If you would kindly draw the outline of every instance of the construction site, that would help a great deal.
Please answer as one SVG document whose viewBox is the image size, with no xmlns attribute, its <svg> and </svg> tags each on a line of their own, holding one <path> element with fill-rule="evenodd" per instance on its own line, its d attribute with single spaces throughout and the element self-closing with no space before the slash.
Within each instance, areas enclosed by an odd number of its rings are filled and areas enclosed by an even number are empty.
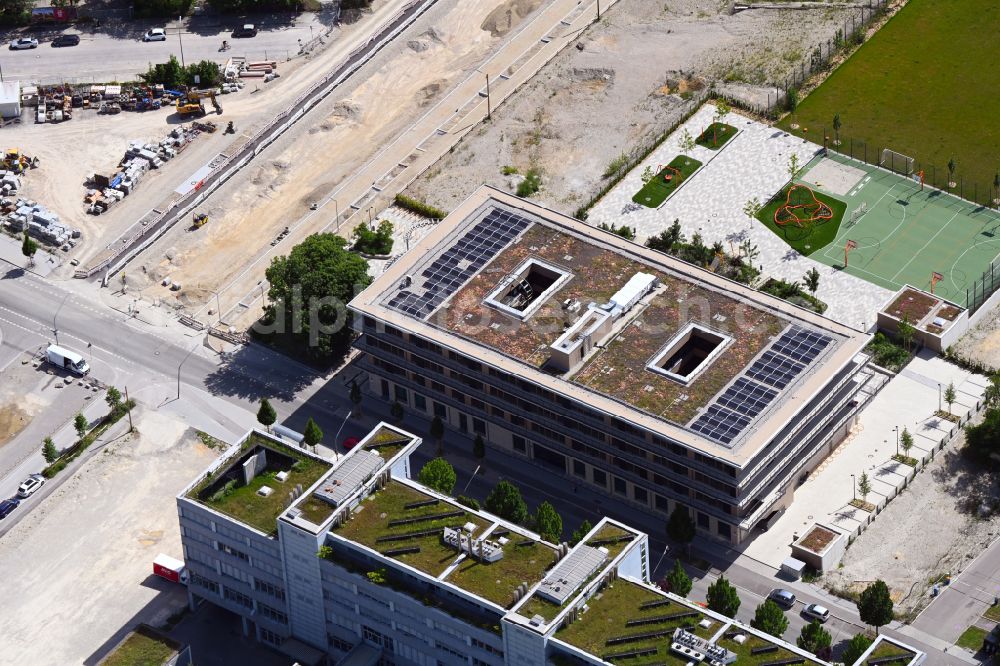
<svg viewBox="0 0 1000 666">
<path fill-rule="evenodd" d="M 792 60 L 790 54 L 832 34 L 848 9 L 833 4 L 821 11 L 758 10 L 734 14 L 712 1 L 690 0 L 655 8 L 635 0 L 575 3 L 568 0 L 500 0 L 466 4 L 453 0 L 381 0 L 355 22 L 342 24 L 316 49 L 286 62 L 228 60 L 224 66 L 226 83 L 218 89 L 179 91 L 149 86 L 89 86 L 35 91 L 37 109 L 70 111 L 72 122 L 23 123 L 15 128 L 18 142 L 38 158 L 37 176 L 27 179 L 18 195 L 53 212 L 76 236 L 64 263 L 51 277 L 75 281 L 75 290 L 119 280 L 137 297 L 200 323 L 244 330 L 257 319 L 265 267 L 312 232 L 336 231 L 348 236 L 359 221 L 381 213 L 400 191 L 447 210 L 483 181 L 512 190 L 530 170 L 539 175 L 542 189 L 535 197 L 570 212 L 599 186 L 606 163 L 671 123 L 709 82 L 724 78 L 753 96 L 763 89 L 744 74 L 731 74 L 736 61 L 759 63 L 763 77 L 779 74 Z M 787 47 L 779 53 L 770 45 L 777 33 Z M 610 107 L 631 109 L 629 114 L 607 112 Z"/>
</svg>

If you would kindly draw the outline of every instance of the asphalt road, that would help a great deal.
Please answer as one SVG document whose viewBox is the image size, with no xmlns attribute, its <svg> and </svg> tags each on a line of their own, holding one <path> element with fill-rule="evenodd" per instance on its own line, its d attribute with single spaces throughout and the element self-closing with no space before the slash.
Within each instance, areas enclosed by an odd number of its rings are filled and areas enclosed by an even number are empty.
<svg viewBox="0 0 1000 666">
<path fill-rule="evenodd" d="M 240 19 L 230 19 L 225 22 L 189 22 L 182 28 L 175 22 L 167 26 L 168 39 L 163 42 L 141 42 L 141 35 L 150 28 L 164 25 L 137 21 L 112 27 L 82 30 L 68 28 L 64 32 L 82 35 L 78 46 L 53 48 L 50 41 L 59 31 L 31 32 L 22 33 L 38 38 L 41 44 L 35 49 L 14 52 L 4 47 L 0 54 L 0 69 L 5 80 L 18 79 L 25 82 L 52 83 L 64 82 L 77 83 L 135 80 L 137 73 L 145 71 L 151 63 L 165 62 L 173 55 L 188 64 L 204 59 L 223 62 L 230 56 L 245 56 L 252 60 L 265 59 L 285 60 L 297 53 L 300 39 L 303 44 L 325 32 L 326 28 L 315 14 L 304 14 L 284 20 L 264 19 L 256 38 L 234 39 L 229 35 Z M 0 36 L 7 44 L 17 34 L 8 31 Z M 232 48 L 226 52 L 218 51 L 223 40 L 228 40 Z M 247 22 L 263 20 L 250 18 Z"/>
</svg>

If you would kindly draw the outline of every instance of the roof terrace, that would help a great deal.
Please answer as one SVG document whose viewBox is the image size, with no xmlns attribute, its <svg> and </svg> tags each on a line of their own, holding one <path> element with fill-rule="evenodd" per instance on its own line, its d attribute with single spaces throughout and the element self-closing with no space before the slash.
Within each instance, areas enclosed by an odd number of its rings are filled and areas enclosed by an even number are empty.
<svg viewBox="0 0 1000 666">
<path fill-rule="evenodd" d="M 193 486 L 186 494 L 188 498 L 229 516 L 266 534 L 274 534 L 277 529 L 277 517 L 294 499 L 292 495 L 300 485 L 304 491 L 321 478 L 332 467 L 329 463 L 254 430 L 245 439 L 239 447 L 214 471 L 209 471 L 203 480 Z"/>
</svg>

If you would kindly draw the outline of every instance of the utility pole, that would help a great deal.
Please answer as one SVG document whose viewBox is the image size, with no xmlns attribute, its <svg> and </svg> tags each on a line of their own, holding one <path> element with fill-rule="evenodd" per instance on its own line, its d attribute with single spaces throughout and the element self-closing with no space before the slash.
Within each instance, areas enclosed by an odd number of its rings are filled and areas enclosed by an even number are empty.
<svg viewBox="0 0 1000 666">
<path fill-rule="evenodd" d="M 597 0 L 597 20 L 600 20 L 601 15 L 600 6 L 600 0 Z"/>
<path fill-rule="evenodd" d="M 177 370 L 177 399 L 180 400 L 181 378 L 181 369 L 183 365 L 190 356 L 197 348 L 199 345 L 195 344 L 180 363 Z"/>
<path fill-rule="evenodd" d="M 491 105 L 490 86 L 490 82 L 489 75 L 487 72 L 486 77 L 486 82 L 487 100 L 488 108 L 487 119 L 491 121 Z"/>
<path fill-rule="evenodd" d="M 62 301 L 53 316 L 53 331 L 55 338 L 55 344 L 58 345 L 59 343 L 58 338 L 57 317 L 65 303 L 67 301 L 71 294 L 67 293 L 62 300 Z"/>
<path fill-rule="evenodd" d="M 133 432 L 134 429 L 131 414 L 131 409 L 127 402 L 129 401 L 128 394 L 128 390 L 126 385 L 124 389 L 127 411 L 129 422 L 129 433 Z"/>
<path fill-rule="evenodd" d="M 182 67 L 185 67 L 185 62 L 183 48 L 182 38 L 181 34 L 183 29 L 183 25 L 182 20 L 183 17 L 179 16 L 177 21 L 181 24 L 178 29 L 178 36 L 180 48 L 181 61 Z"/>
</svg>

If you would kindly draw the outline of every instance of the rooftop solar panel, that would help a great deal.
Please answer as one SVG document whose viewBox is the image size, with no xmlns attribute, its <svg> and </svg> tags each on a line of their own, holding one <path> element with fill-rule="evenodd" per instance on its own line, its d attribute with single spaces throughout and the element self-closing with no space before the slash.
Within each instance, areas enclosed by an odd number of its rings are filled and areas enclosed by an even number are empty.
<svg viewBox="0 0 1000 666">
<path fill-rule="evenodd" d="M 754 417 L 761 413 L 778 396 L 778 391 L 741 376 L 717 399 L 717 403 L 749 417 Z"/>
<path fill-rule="evenodd" d="M 807 364 L 813 361 L 832 340 L 829 336 L 794 325 L 773 344 L 772 349 L 793 359 Z"/>
<path fill-rule="evenodd" d="M 495 208 L 431 263 L 419 274 L 424 278 L 423 285 L 415 285 L 394 295 L 387 303 L 388 307 L 419 318 L 425 317 L 469 279 L 502 249 L 508 245 L 531 224 L 530 220 L 505 210 Z"/>
<path fill-rule="evenodd" d="M 728 444 L 742 432 L 751 422 L 750 417 L 744 416 L 714 403 L 700 416 L 692 423 L 691 428 L 720 443 Z"/>
<path fill-rule="evenodd" d="M 804 370 L 806 366 L 768 349 L 745 373 L 749 377 L 766 383 L 778 389 L 783 389 L 798 375 Z"/>
</svg>

